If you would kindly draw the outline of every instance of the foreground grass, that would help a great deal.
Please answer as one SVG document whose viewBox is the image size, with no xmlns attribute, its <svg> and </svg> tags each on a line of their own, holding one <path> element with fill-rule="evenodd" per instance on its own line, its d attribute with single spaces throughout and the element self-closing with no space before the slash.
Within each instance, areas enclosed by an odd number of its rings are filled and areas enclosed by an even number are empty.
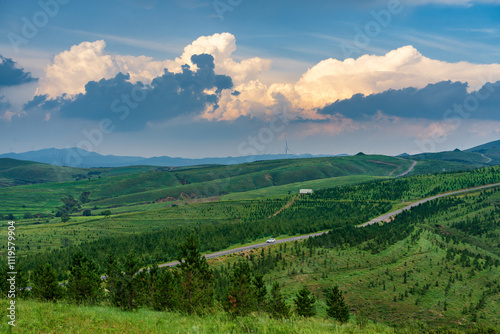
<svg viewBox="0 0 500 334">
<path fill-rule="evenodd" d="M 256 314 L 246 317 L 234 319 L 221 312 L 203 316 L 189 316 L 177 313 L 151 311 L 143 309 L 133 312 L 125 312 L 113 307 L 97 306 L 77 306 L 64 303 L 47 303 L 30 300 L 17 300 L 17 325 L 12 329 L 12 333 L 205 333 L 209 334 L 222 333 L 362 333 L 395 333 L 392 328 L 379 324 L 368 324 L 361 329 L 356 324 L 354 319 L 346 325 L 338 325 L 329 320 L 316 318 L 308 319 L 294 317 L 284 320 L 275 320 L 264 314 Z M 3 319 L 0 329 L 3 334 L 8 332 L 7 318 Z M 5 310 L 7 306 L 7 300 L 1 300 L 0 307 Z"/>
</svg>

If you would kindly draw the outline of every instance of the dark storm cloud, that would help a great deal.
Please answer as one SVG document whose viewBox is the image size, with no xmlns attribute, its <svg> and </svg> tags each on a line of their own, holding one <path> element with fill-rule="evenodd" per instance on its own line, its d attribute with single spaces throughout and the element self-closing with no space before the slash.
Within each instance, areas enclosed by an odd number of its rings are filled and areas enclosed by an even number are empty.
<svg viewBox="0 0 500 334">
<path fill-rule="evenodd" d="M 338 101 L 319 110 L 320 114 L 340 114 L 346 117 L 358 120 L 369 118 L 376 115 L 379 111 L 387 115 L 408 118 L 442 119 L 447 110 L 460 108 L 472 118 L 477 119 L 500 119 L 500 82 L 486 84 L 478 91 L 467 93 L 467 83 L 445 81 L 434 84 L 430 84 L 422 89 L 408 88 L 397 90 L 390 90 L 380 93 L 366 96 L 358 93 L 349 99 Z"/>
<path fill-rule="evenodd" d="M 37 79 L 31 77 L 31 73 L 25 72 L 23 68 L 16 67 L 16 62 L 9 58 L 6 58 L 0 55 L 0 87 L 14 86 L 30 82 L 36 81 Z"/>
<path fill-rule="evenodd" d="M 182 115 L 197 115 L 204 111 L 207 107 L 217 109 L 221 90 L 233 88 L 232 79 L 227 76 L 214 74 L 214 59 L 210 54 L 193 55 L 191 60 L 198 68 L 195 72 L 187 65 L 182 66 L 182 73 L 172 73 L 165 69 L 164 74 L 154 79 L 149 87 L 139 83 L 129 83 L 130 76 L 120 73 L 110 79 L 103 79 L 98 82 L 92 81 L 85 86 L 86 94 L 79 94 L 73 99 L 47 100 L 45 96 L 37 96 L 24 107 L 28 109 L 58 110 L 62 118 L 77 118 L 89 120 L 100 120 L 107 118 L 114 120 L 117 130 L 127 131 L 143 129 L 148 122 L 163 121 Z M 207 91 L 214 91 L 214 93 L 207 93 Z"/>
</svg>

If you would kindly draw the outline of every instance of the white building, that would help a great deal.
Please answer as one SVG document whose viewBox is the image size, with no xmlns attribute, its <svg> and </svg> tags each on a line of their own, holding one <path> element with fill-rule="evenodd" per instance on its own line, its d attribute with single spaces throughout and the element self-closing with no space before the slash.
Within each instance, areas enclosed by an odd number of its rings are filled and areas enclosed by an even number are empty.
<svg viewBox="0 0 500 334">
<path fill-rule="evenodd" d="M 300 189 L 300 194 L 312 194 L 313 192 L 313 190 L 311 189 Z"/>
</svg>

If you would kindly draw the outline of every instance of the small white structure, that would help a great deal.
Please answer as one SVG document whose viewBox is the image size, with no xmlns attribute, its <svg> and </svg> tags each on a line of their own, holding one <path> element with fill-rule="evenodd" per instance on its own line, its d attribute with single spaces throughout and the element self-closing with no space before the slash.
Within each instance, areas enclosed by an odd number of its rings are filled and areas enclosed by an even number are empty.
<svg viewBox="0 0 500 334">
<path fill-rule="evenodd" d="M 313 192 L 313 190 L 311 189 L 300 189 L 300 194 L 312 194 Z"/>
</svg>

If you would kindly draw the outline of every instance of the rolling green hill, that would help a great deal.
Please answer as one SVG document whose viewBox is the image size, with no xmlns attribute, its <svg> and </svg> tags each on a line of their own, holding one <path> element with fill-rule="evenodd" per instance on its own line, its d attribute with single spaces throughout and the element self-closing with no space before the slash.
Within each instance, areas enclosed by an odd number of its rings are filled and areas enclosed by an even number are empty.
<svg viewBox="0 0 500 334">
<path fill-rule="evenodd" d="M 117 168 L 93 168 L 89 169 L 59 166 L 21 160 L 6 158 L 0 158 L 0 187 L 8 187 L 22 185 L 42 183 L 65 182 L 96 178 L 106 176 L 121 175 L 155 170 L 158 168 L 151 166 L 136 166 Z"/>
<path fill-rule="evenodd" d="M 467 151 L 478 153 L 492 160 L 490 164 L 499 164 L 500 162 L 500 141 L 495 141 L 488 143 L 468 149 Z"/>
<path fill-rule="evenodd" d="M 410 175 L 430 173 L 439 173 L 445 171 L 455 171 L 468 170 L 485 166 L 495 165 L 500 163 L 500 160 L 490 160 L 489 157 L 483 155 L 479 152 L 474 152 L 456 150 L 452 151 L 448 151 L 433 153 L 424 153 L 405 157 L 419 162 Z"/>
<path fill-rule="evenodd" d="M 411 156 L 411 158 L 418 161 L 423 160 L 433 160 L 446 161 L 453 162 L 461 164 L 469 165 L 472 167 L 478 167 L 483 166 L 487 164 L 488 159 L 484 157 L 479 153 L 466 151 L 455 150 L 453 151 L 447 151 L 435 153 L 424 153 L 416 155 Z"/>
<path fill-rule="evenodd" d="M 421 198 L 452 190 L 500 182 L 500 166 L 492 166 L 469 171 L 428 174 L 394 178 L 410 168 L 412 160 L 383 156 L 360 155 L 352 157 L 265 161 L 232 166 L 201 166 L 185 168 L 158 168 L 148 171 L 138 167 L 119 169 L 101 169 L 100 177 L 54 183 L 45 183 L 3 188 L 0 197 L 3 213 L 44 213 L 45 217 L 16 219 L 16 251 L 25 269 L 31 270 L 41 263 L 51 263 L 58 273 L 60 281 L 67 279 L 70 254 L 80 247 L 103 269 L 110 253 L 120 260 L 128 253 L 140 254 L 143 266 L 175 260 L 179 243 L 193 230 L 201 240 L 200 251 L 212 252 L 268 238 L 332 230 L 329 234 L 308 241 L 279 245 L 211 261 L 217 288 L 215 300 L 223 298 L 231 267 L 237 259 L 249 261 L 253 272 L 265 275 L 268 289 L 272 282 L 280 282 L 286 300 L 290 305 L 297 290 L 305 284 L 317 297 L 318 315 L 304 326 L 325 326 L 326 331 L 359 329 L 393 331 L 388 325 L 397 327 L 412 326 L 419 329 L 448 326 L 460 329 L 472 328 L 476 324 L 498 328 L 500 246 L 500 190 L 496 188 L 428 202 L 396 217 L 391 223 L 359 228 L 355 226 Z M 340 283 L 351 312 L 381 325 L 368 325 L 353 321 L 344 329 L 324 320 L 326 315 L 323 289 Z M 90 191 L 90 201 L 71 214 L 67 222 L 53 216 L 65 195 L 76 196 Z M 418 166 L 434 168 L 448 164 L 463 166 L 468 163 L 435 159 L 419 161 Z M 29 310 L 38 317 L 44 306 L 39 302 L 21 301 L 20 309 Z M 67 312 L 98 312 L 111 306 L 105 302 L 91 310 L 69 305 Z M 10 162 L 2 170 L 37 168 L 37 164 Z M 280 323 L 270 322 L 262 314 L 241 321 L 263 320 L 271 333 Z M 216 326 L 225 329 L 235 323 L 219 310 L 216 316 L 224 319 Z M 108 320 L 96 315 L 97 322 L 127 322 L 131 314 L 123 312 L 123 318 Z M 69 332 L 73 329 L 67 320 L 46 316 Z M 314 188 L 314 195 L 298 196 L 296 192 L 303 187 Z M 456 156 L 469 158 L 469 164 L 474 164 L 477 156 L 451 152 Z M 140 312 L 156 317 L 161 316 L 144 308 Z M 90 209 L 93 216 L 82 216 L 82 209 Z M 184 324 L 194 318 L 183 316 L 178 320 Z M 446 153 L 440 157 L 446 159 L 454 156 Z M 5 247 L 0 249 L 0 256 L 6 255 Z M 295 327 L 303 325 L 292 319 Z M 76 322 L 83 321 L 77 316 L 73 316 Z M 0 235 L 6 238 L 6 228 Z M 25 320 L 27 328 L 33 323 Z"/>
<path fill-rule="evenodd" d="M 229 166 L 202 166 L 182 168 L 156 168 L 152 171 L 141 171 L 141 167 L 106 169 L 99 169 L 101 178 L 97 177 L 54 183 L 47 183 L 5 188 L 0 194 L 0 201 L 3 205 L 0 214 L 22 214 L 26 212 L 51 214 L 60 203 L 60 198 L 66 195 L 72 195 L 76 197 L 84 191 L 90 192 L 91 202 L 86 206 L 103 208 L 195 198 L 199 198 L 267 189 L 301 182 L 359 175 L 363 175 L 366 180 L 370 178 L 395 176 L 407 170 L 411 165 L 411 161 L 403 159 L 377 155 L 364 156 L 263 161 Z M 61 166 L 62 175 L 69 175 L 76 171 Z M 26 167 L 34 166 L 40 170 L 53 167 L 46 165 L 32 164 Z M 94 170 L 82 170 L 88 173 L 98 172 Z M 19 176 L 20 171 L 16 170 Z"/>
</svg>

